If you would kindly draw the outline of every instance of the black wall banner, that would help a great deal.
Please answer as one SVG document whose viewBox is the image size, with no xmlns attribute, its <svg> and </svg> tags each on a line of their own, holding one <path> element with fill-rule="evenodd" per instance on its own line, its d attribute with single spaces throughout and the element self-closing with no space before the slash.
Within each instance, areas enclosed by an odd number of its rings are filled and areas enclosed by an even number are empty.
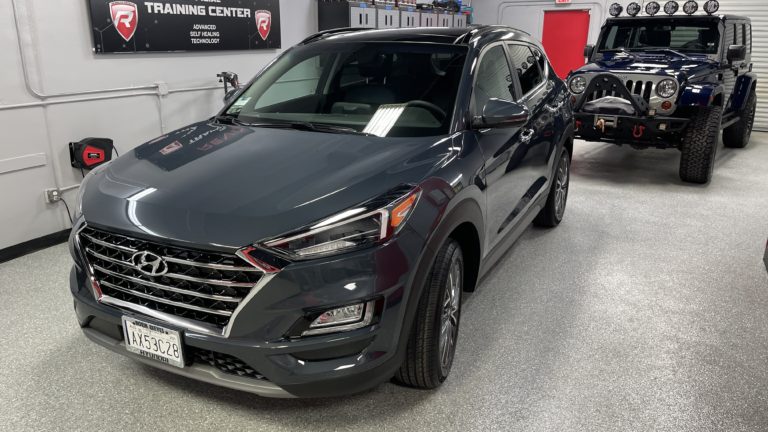
<svg viewBox="0 0 768 432">
<path fill-rule="evenodd" d="M 138 0 L 129 1 L 87 0 L 89 5 L 93 36 L 94 51 L 100 53 L 190 51 L 276 49 L 281 48 L 281 37 L 279 0 L 171 0 L 167 2 Z"/>
</svg>

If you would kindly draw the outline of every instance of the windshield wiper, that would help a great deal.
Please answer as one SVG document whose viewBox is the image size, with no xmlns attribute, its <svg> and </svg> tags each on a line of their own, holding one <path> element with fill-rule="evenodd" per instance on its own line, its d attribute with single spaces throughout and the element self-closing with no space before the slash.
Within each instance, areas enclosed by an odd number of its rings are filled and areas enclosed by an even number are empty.
<svg viewBox="0 0 768 432">
<path fill-rule="evenodd" d="M 689 60 L 690 60 L 690 57 L 678 51 L 672 49 L 659 47 L 644 47 L 643 49 L 646 51 L 651 51 L 664 52 L 669 53 L 684 59 Z"/>
<path fill-rule="evenodd" d="M 288 122 L 287 125 L 292 128 L 299 130 L 305 130 L 309 131 L 329 133 L 350 134 L 368 136 L 373 136 L 373 134 L 362 132 L 350 127 L 329 124 L 308 122 Z"/>
<path fill-rule="evenodd" d="M 233 124 L 241 126 L 265 128 L 290 129 L 326 133 L 349 134 L 367 136 L 376 136 L 369 133 L 359 131 L 354 128 L 323 123 L 317 123 L 301 121 L 285 122 L 271 122 L 253 123 L 240 120 L 239 117 L 229 114 L 215 116 L 213 119 L 221 123 L 228 124 Z"/>
<path fill-rule="evenodd" d="M 224 114 L 213 117 L 214 121 L 225 124 L 245 126 L 249 126 L 252 125 L 239 119 L 239 117 L 231 114 Z"/>
</svg>

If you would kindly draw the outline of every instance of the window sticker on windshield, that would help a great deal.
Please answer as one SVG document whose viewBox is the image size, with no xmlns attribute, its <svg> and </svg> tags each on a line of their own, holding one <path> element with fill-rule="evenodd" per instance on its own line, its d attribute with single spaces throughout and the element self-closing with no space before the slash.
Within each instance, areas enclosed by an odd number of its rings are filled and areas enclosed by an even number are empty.
<svg viewBox="0 0 768 432">
<path fill-rule="evenodd" d="M 249 102 L 251 98 L 249 97 L 243 97 L 234 102 L 231 108 L 241 108 Z"/>
</svg>

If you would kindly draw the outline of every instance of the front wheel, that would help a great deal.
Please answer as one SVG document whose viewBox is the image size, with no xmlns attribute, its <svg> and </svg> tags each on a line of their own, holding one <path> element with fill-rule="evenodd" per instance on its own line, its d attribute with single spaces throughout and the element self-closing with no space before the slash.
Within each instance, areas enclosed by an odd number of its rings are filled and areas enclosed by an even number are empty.
<svg viewBox="0 0 768 432">
<path fill-rule="evenodd" d="M 570 171 L 570 157 L 567 150 L 563 148 L 558 164 L 554 180 L 551 185 L 548 198 L 544 207 L 536 217 L 533 222 L 535 226 L 544 227 L 556 227 L 563 219 L 568 196 Z"/>
<path fill-rule="evenodd" d="M 431 270 L 427 284 L 421 297 L 407 345 L 405 360 L 395 376 L 396 381 L 407 386 L 426 389 L 436 388 L 447 378 L 453 362 L 458 334 L 464 273 L 464 262 L 461 247 L 455 240 L 449 239 L 440 249 Z"/>
<path fill-rule="evenodd" d="M 704 184 L 711 180 L 717 148 L 723 108 L 714 106 L 702 108 L 688 125 L 681 146 L 681 157 L 679 169 L 680 179 L 686 182 Z"/>
</svg>

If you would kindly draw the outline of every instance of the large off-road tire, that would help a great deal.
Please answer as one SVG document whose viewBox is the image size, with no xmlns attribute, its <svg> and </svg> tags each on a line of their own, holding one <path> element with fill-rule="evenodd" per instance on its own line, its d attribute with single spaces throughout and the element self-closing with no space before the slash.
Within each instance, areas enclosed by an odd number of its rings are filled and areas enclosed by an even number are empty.
<svg viewBox="0 0 768 432">
<path fill-rule="evenodd" d="M 563 149 L 555 172 L 555 176 L 551 185 L 548 197 L 545 205 L 536 217 L 533 222 L 535 226 L 551 228 L 559 225 L 563 218 L 567 201 L 569 188 L 570 166 L 570 156 L 567 150 Z"/>
<path fill-rule="evenodd" d="M 720 127 L 722 115 L 722 108 L 714 106 L 702 108 L 689 124 L 683 138 L 681 149 L 681 157 L 679 169 L 679 177 L 686 182 L 704 184 L 709 182 L 711 178 L 718 144 Z"/>
<path fill-rule="evenodd" d="M 734 148 L 745 148 L 749 142 L 754 122 L 757 101 L 755 92 L 753 90 L 748 97 L 739 121 L 724 129 L 723 134 L 723 142 L 725 147 Z"/>
<path fill-rule="evenodd" d="M 431 389 L 438 387 L 447 378 L 452 365 L 458 333 L 464 272 L 464 262 L 462 250 L 455 240 L 449 239 L 438 252 L 422 295 L 419 302 L 417 311 L 407 344 L 405 360 L 394 377 L 396 382 L 416 388 Z"/>
</svg>

